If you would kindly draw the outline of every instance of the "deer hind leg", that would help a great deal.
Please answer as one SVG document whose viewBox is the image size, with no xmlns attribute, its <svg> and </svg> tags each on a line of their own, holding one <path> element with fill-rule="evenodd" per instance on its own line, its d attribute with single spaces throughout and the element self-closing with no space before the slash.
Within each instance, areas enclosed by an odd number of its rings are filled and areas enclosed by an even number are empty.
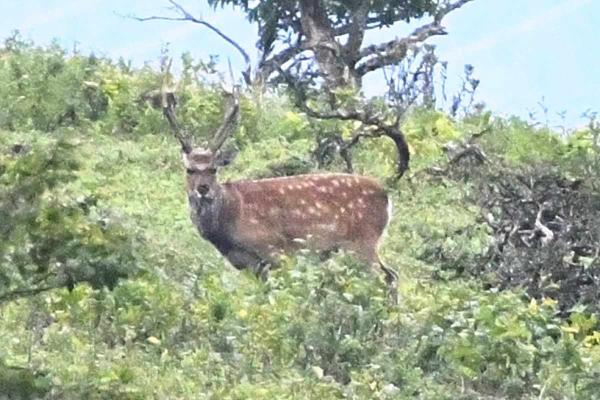
<svg viewBox="0 0 600 400">
<path fill-rule="evenodd" d="M 398 301 L 398 288 L 397 284 L 398 276 L 396 272 L 382 262 L 377 252 L 377 245 L 364 242 L 360 243 L 355 243 L 350 246 L 349 250 L 354 251 L 357 258 L 372 267 L 377 266 L 384 273 L 385 277 L 384 277 L 386 284 L 388 293 L 387 293 L 390 304 L 397 305 Z"/>
<path fill-rule="evenodd" d="M 384 273 L 388 291 L 388 298 L 393 305 L 398 305 L 398 274 L 392 269 L 386 266 L 381 260 L 379 256 L 377 256 L 377 259 L 379 266 Z"/>
</svg>

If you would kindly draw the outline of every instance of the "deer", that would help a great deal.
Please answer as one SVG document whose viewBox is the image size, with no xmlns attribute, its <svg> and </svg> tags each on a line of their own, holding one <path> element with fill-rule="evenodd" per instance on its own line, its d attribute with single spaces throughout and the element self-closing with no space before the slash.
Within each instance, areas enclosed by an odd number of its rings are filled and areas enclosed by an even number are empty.
<svg viewBox="0 0 600 400">
<path fill-rule="evenodd" d="M 172 132 L 181 144 L 181 154 L 186 174 L 186 189 L 191 219 L 201 237 L 211 243 L 232 266 L 239 270 L 249 268 L 263 279 L 267 279 L 269 269 L 276 268 L 281 256 L 292 254 L 302 248 L 325 255 L 340 249 L 353 253 L 358 260 L 370 267 L 378 268 L 383 272 L 391 300 L 396 301 L 398 275 L 394 270 L 384 264 L 378 254 L 379 243 L 392 217 L 392 202 L 383 187 L 374 178 L 344 173 L 319 173 L 253 180 L 249 179 L 219 183 L 218 170 L 229 162 L 221 146 L 232 135 L 239 121 L 240 109 L 238 88 L 224 92 L 226 97 L 223 121 L 207 145 L 194 147 L 189 136 L 182 135 L 176 119 L 175 110 L 176 100 L 174 94 L 163 92 L 163 111 Z"/>
</svg>

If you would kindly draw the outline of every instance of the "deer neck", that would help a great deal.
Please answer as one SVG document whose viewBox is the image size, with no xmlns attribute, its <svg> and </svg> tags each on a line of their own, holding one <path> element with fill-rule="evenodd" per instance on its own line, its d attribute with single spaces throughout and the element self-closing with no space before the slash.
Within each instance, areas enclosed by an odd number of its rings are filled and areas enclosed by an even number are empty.
<svg viewBox="0 0 600 400">
<path fill-rule="evenodd" d="M 222 189 L 218 184 L 209 197 L 210 198 L 200 198 L 193 196 L 188 197 L 191 215 L 193 221 L 202 235 L 205 237 L 218 229 L 220 217 L 222 213 L 223 199 L 223 193 Z"/>
<path fill-rule="evenodd" d="M 235 200 L 228 190 L 228 189 L 221 185 L 216 185 L 209 199 L 199 199 L 190 197 L 189 202 L 193 221 L 203 237 L 209 240 L 213 237 L 217 236 L 221 236 L 223 232 L 227 230 L 228 226 L 228 222 L 232 213 L 235 209 Z"/>
<path fill-rule="evenodd" d="M 202 237 L 210 242 L 225 256 L 236 246 L 230 234 L 231 222 L 237 210 L 238 201 L 235 195 L 231 190 L 220 185 L 214 192 L 214 196 L 209 200 L 190 200 L 191 216 L 193 221 Z"/>
</svg>

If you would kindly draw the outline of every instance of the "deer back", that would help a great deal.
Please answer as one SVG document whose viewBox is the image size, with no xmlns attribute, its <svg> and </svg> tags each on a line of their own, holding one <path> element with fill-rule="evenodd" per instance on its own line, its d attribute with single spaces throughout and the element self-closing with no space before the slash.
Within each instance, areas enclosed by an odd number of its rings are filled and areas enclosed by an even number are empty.
<svg viewBox="0 0 600 400">
<path fill-rule="evenodd" d="M 276 252 L 286 253 L 297 248 L 306 247 L 317 250 L 327 250 L 339 247 L 343 248 L 358 242 L 366 242 L 375 245 L 382 234 L 390 218 L 388 210 L 389 204 L 387 195 L 378 183 L 371 178 L 345 174 L 319 174 L 248 181 L 240 181 L 222 184 L 223 192 L 231 198 L 224 203 L 229 204 L 229 209 L 221 211 L 223 227 L 232 241 L 255 249 L 257 253 L 265 256 Z"/>
</svg>

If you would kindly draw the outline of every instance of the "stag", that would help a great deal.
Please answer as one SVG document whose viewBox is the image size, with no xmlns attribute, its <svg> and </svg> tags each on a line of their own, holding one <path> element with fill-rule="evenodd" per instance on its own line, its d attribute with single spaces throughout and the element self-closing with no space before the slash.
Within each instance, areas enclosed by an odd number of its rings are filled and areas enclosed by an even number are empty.
<svg viewBox="0 0 600 400">
<path fill-rule="evenodd" d="M 226 92 L 226 108 L 221 126 L 217 130 L 211 143 L 205 147 L 194 147 L 188 137 L 181 134 L 175 115 L 175 97 L 173 93 L 163 94 L 163 112 L 175 137 L 179 140 L 186 172 L 186 180 L 191 219 L 202 237 L 211 243 L 237 269 L 251 268 L 260 276 L 265 278 L 269 268 L 277 265 L 279 256 L 305 248 L 324 254 L 339 249 L 353 252 L 358 259 L 368 265 L 380 268 L 390 289 L 390 296 L 395 299 L 397 274 L 382 263 L 377 251 L 381 238 L 390 220 L 392 204 L 384 189 L 373 178 L 341 173 L 313 174 L 253 180 L 243 180 L 220 183 L 217 176 L 218 169 L 226 163 L 221 147 L 225 141 L 234 131 L 239 118 L 238 89 Z"/>
</svg>

